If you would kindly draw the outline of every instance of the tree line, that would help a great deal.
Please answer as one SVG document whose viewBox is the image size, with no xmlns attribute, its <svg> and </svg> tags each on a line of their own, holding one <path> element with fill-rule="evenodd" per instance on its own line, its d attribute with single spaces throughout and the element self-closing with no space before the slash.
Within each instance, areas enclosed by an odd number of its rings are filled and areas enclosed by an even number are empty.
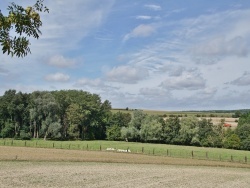
<svg viewBox="0 0 250 188">
<path fill-rule="evenodd" d="M 28 139 L 32 138 L 57 139 L 63 140 L 68 139 L 105 139 L 106 135 L 105 133 L 108 120 L 111 115 L 111 104 L 107 99 L 102 103 L 100 96 L 83 91 L 74 90 L 48 91 L 35 91 L 29 94 L 20 92 L 16 92 L 16 90 L 8 90 L 0 98 L 0 133 L 2 138 L 13 138 Z"/>
<path fill-rule="evenodd" d="M 113 124 L 107 128 L 107 139 L 112 140 L 123 140 L 141 142 L 160 143 L 191 146 L 212 147 L 234 149 L 250 150 L 250 113 L 246 113 L 241 115 L 239 119 L 238 125 L 236 129 L 228 128 L 223 127 L 224 123 L 224 119 L 222 119 L 220 123 L 216 124 L 212 123 L 212 119 L 198 118 L 194 116 L 190 116 L 182 118 L 178 117 L 179 116 L 165 118 L 153 115 L 146 114 L 141 111 L 134 111 L 131 118 L 129 122 L 127 121 L 125 126 L 118 123 Z"/>
<path fill-rule="evenodd" d="M 118 112 L 114 113 L 111 112 L 112 106 L 108 100 L 102 101 L 99 95 L 80 90 L 41 91 L 35 91 L 31 93 L 24 93 L 13 90 L 8 90 L 0 98 L 0 137 L 5 138 L 24 139 L 39 138 L 57 140 L 93 140 L 97 139 L 102 140 L 122 140 L 140 142 L 163 143 L 167 144 L 186 145 L 209 147 L 222 147 L 232 149 L 239 149 L 250 150 L 250 113 L 244 113 L 240 116 L 237 129 L 223 128 L 224 121 L 218 124 L 214 124 L 211 119 L 199 118 L 194 116 L 182 117 L 161 117 L 154 115 L 148 115 L 139 110 L 135 110 L 131 113 Z"/>
</svg>

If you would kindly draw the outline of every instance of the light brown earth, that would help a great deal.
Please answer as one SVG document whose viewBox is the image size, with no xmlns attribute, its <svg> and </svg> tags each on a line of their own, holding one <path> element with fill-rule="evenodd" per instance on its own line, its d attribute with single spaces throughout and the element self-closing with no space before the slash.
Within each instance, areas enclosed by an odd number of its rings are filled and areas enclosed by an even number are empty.
<svg viewBox="0 0 250 188">
<path fill-rule="evenodd" d="M 91 188 L 117 188 L 115 187 L 124 188 L 149 188 L 154 187 L 161 188 L 170 187 L 177 188 L 181 187 L 186 188 L 194 188 L 198 187 L 207 188 L 215 187 L 220 188 L 245 188 L 250 186 L 250 169 L 238 168 L 209 167 L 199 166 L 185 166 L 167 165 L 145 164 L 108 163 L 73 162 L 23 162 L 9 161 L 1 162 L 0 160 L 0 187 L 7 188 L 41 188 L 45 187 L 64 188 L 78 188 L 82 187 Z"/>
<path fill-rule="evenodd" d="M 18 147 L 10 147 L 0 146 L 0 188 L 26 188 L 33 187 L 37 188 L 48 187 L 63 188 L 70 187 L 75 188 L 86 187 L 90 188 L 99 187 L 115 188 L 132 187 L 176 187 L 174 188 L 183 187 L 200 187 L 204 188 L 209 187 L 233 187 L 242 188 L 249 187 L 250 183 L 250 165 L 226 162 L 210 161 L 190 159 L 182 159 L 166 157 L 148 156 L 147 155 L 123 153 L 68 150 Z"/>
</svg>

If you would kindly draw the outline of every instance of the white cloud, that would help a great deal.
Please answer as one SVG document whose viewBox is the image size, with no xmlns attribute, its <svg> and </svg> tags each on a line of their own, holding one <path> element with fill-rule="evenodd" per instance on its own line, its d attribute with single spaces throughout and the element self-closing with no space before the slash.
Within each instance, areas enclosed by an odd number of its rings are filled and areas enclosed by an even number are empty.
<svg viewBox="0 0 250 188">
<path fill-rule="evenodd" d="M 177 77 L 182 75 L 185 70 L 185 67 L 183 66 L 178 66 L 178 65 L 176 66 L 172 64 L 171 65 L 165 64 L 167 65 L 164 65 L 158 69 L 162 72 L 167 72 L 169 76 L 173 77 Z"/>
<path fill-rule="evenodd" d="M 198 98 L 207 99 L 211 99 L 217 92 L 218 91 L 217 88 L 213 87 L 211 87 L 213 88 L 209 87 L 207 88 L 206 88 L 196 94 L 197 99 Z"/>
<path fill-rule="evenodd" d="M 144 5 L 146 8 L 156 11 L 160 11 L 162 9 L 161 6 L 153 4 L 148 4 Z"/>
<path fill-rule="evenodd" d="M 103 87 L 104 85 L 103 81 L 100 79 L 99 78 L 95 79 L 81 78 L 83 79 L 79 79 L 75 85 L 77 87 L 83 87 L 87 86 L 94 87 Z"/>
<path fill-rule="evenodd" d="M 132 84 L 136 84 L 138 81 L 146 79 L 148 76 L 149 75 L 147 70 L 144 68 L 135 67 L 127 66 L 118 66 L 120 67 L 115 67 L 110 71 L 106 73 L 106 77 L 108 81 L 115 82 L 125 83 Z"/>
<path fill-rule="evenodd" d="M 199 75 L 194 75 L 188 74 L 190 75 L 184 75 L 180 77 L 169 78 L 163 81 L 160 85 L 162 87 L 168 90 L 196 90 L 201 89 L 205 87 L 206 83 L 205 79 L 203 78 Z"/>
<path fill-rule="evenodd" d="M 74 0 L 74 4 L 70 1 L 52 0 L 54 1 L 47 1 L 46 5 L 50 10 L 50 14 L 42 14 L 43 25 L 41 30 L 43 35 L 40 38 L 38 43 L 36 42 L 32 48 L 36 47 L 39 53 L 42 47 L 44 53 L 53 54 L 67 51 L 77 49 L 81 45 L 80 41 L 92 33 L 94 29 L 95 29 L 102 25 L 108 15 L 110 10 L 114 3 L 114 0 L 106 0 L 105 3 L 100 4 L 99 0 Z"/>
<path fill-rule="evenodd" d="M 149 20 L 153 18 L 150 16 L 142 15 L 138 15 L 140 16 L 136 16 L 136 19 L 145 20 Z"/>
<path fill-rule="evenodd" d="M 10 72 L 9 71 L 5 69 L 0 67 L 0 75 L 6 75 Z"/>
<path fill-rule="evenodd" d="M 75 60 L 70 59 L 66 58 L 61 55 L 56 55 L 51 57 L 50 57 L 47 63 L 50 65 L 57 67 L 62 68 L 72 67 L 75 66 L 76 63 Z"/>
<path fill-rule="evenodd" d="M 142 37 L 147 37 L 153 34 L 153 32 L 154 34 L 156 30 L 156 26 L 147 24 L 142 24 L 140 25 L 135 28 L 129 33 L 124 36 L 123 41 L 126 41 L 131 38 Z"/>
<path fill-rule="evenodd" d="M 56 74 L 51 74 L 47 75 L 44 77 L 46 81 L 61 82 L 65 82 L 69 81 L 70 77 L 69 75 L 61 73 L 54 73 Z"/>
<path fill-rule="evenodd" d="M 197 45 L 191 49 L 194 55 L 212 56 L 231 56 L 236 55 L 234 56 L 244 57 L 248 55 L 250 51 L 249 45 L 247 42 L 247 40 L 240 36 L 237 36 L 233 38 L 228 40 L 224 37 L 217 37 L 204 42 L 201 44 Z"/>
<path fill-rule="evenodd" d="M 249 86 L 250 84 L 250 72 L 245 72 L 242 76 L 236 79 L 229 83 L 233 84 L 231 85 L 244 86 Z"/>
<path fill-rule="evenodd" d="M 237 56 L 235 57 L 245 58 L 249 55 L 250 49 L 249 47 L 250 43 L 250 28 L 245 26 L 248 24 L 248 20 L 246 18 L 250 16 L 250 9 L 245 9 L 243 10 L 229 10 L 220 12 L 216 12 L 212 14 L 203 14 L 198 17 L 194 18 L 184 19 L 176 24 L 177 28 L 173 32 L 174 35 L 184 41 L 187 41 L 189 45 L 185 51 L 190 54 L 195 62 L 199 64 L 214 64 L 219 62 L 223 58 Z"/>
<path fill-rule="evenodd" d="M 157 88 L 141 88 L 139 92 L 139 94 L 145 97 L 150 97 L 157 98 L 161 96 L 166 96 L 170 95 L 168 91 L 167 93 L 166 90 L 164 90 Z"/>
</svg>

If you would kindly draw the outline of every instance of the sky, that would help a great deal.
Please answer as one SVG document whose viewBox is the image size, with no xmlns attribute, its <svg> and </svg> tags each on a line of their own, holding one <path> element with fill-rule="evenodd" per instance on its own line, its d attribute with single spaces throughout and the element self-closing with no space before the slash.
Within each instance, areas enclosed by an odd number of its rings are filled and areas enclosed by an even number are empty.
<svg viewBox="0 0 250 188">
<path fill-rule="evenodd" d="M 76 89 L 98 94 L 103 100 L 109 100 L 114 108 L 127 108 L 161 110 L 226 110 L 250 108 L 250 1 L 245 0 L 97 0 L 45 0 L 44 4 L 50 9 L 50 13 L 42 13 L 41 18 L 43 23 L 41 36 L 38 40 L 30 39 L 32 53 L 24 58 L 11 57 L 0 53 L 0 96 L 7 90 L 12 89 L 28 93 L 38 90 L 44 91 Z M 36 0 L 1 0 L 0 5 L 2 13 L 6 15 L 6 9 L 10 2 L 14 2 L 25 7 L 33 4 Z"/>
</svg>

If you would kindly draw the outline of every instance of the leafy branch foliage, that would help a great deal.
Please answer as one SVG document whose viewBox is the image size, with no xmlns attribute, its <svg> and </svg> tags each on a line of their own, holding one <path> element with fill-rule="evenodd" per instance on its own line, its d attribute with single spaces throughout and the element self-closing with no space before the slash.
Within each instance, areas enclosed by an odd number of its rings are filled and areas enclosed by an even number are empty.
<svg viewBox="0 0 250 188">
<path fill-rule="evenodd" d="M 49 12 L 49 10 L 43 3 L 44 0 L 38 0 L 33 6 L 29 6 L 25 8 L 14 3 L 14 2 L 9 5 L 7 9 L 8 11 L 8 15 L 4 16 L 0 9 L 0 41 L 2 48 L 3 53 L 7 53 L 7 54 L 12 56 L 23 57 L 30 53 L 31 53 L 30 47 L 30 43 L 28 37 L 32 37 L 38 39 L 41 34 L 40 27 L 42 26 L 42 22 L 40 18 L 39 12 Z M 13 37 L 11 34 L 13 29 L 15 34 Z"/>
</svg>

